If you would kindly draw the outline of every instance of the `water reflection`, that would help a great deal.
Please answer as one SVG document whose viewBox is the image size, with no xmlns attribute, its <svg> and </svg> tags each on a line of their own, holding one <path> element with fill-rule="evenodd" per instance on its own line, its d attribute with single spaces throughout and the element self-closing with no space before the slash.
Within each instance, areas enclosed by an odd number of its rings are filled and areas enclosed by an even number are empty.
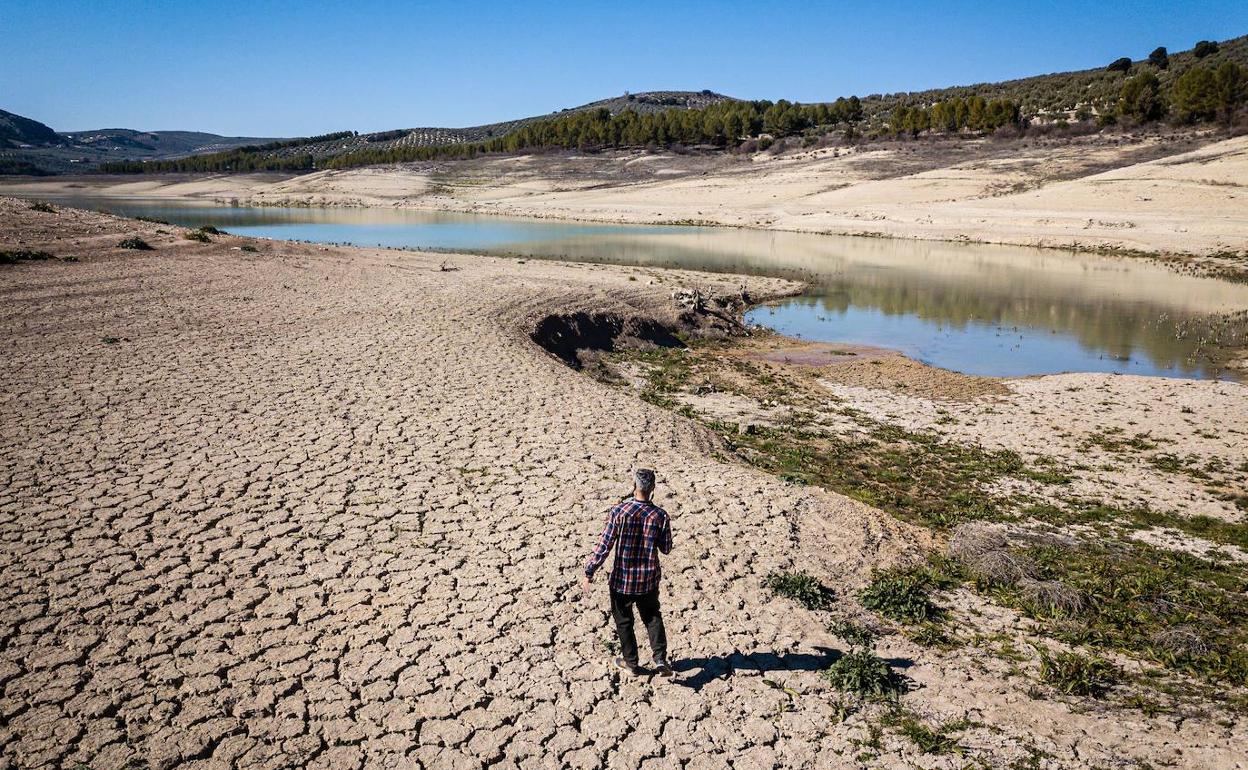
<svg viewBox="0 0 1248 770">
<path fill-rule="evenodd" d="M 430 249 L 446 249 L 599 262 L 662 266 L 800 278 L 811 285 L 804 295 L 750 312 L 750 319 L 805 338 L 889 346 L 933 364 L 968 373 L 1010 376 L 1068 371 L 1102 371 L 1206 378 L 1223 376 L 1221 351 L 1203 348 L 1189 327 L 1202 316 L 1248 308 L 1248 285 L 1178 275 L 1145 262 L 1081 256 L 1049 250 L 710 228 L 623 226 L 378 209 L 204 207 L 145 200 L 78 199 L 77 204 L 193 225 L 209 224 L 241 234 L 286 239 Z"/>
</svg>

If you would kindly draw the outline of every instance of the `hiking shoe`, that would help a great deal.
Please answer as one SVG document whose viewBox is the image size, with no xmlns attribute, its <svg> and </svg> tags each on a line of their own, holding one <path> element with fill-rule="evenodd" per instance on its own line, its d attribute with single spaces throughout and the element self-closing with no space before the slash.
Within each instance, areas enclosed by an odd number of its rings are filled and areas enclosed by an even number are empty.
<svg viewBox="0 0 1248 770">
<path fill-rule="evenodd" d="M 632 675 L 633 676 L 640 676 L 644 673 L 640 666 L 628 663 L 623 657 L 616 657 L 614 660 L 614 665 Z"/>
<path fill-rule="evenodd" d="M 668 663 L 655 661 L 654 664 L 654 673 L 661 677 L 665 678 L 674 676 L 674 671 Z"/>
</svg>

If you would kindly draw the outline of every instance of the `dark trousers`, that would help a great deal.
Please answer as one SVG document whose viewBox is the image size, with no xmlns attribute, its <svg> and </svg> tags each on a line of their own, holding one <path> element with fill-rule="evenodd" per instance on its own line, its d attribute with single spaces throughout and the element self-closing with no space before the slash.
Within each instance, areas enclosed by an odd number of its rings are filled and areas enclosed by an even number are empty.
<svg viewBox="0 0 1248 770">
<path fill-rule="evenodd" d="M 622 656 L 627 663 L 635 666 L 639 664 L 637 643 L 634 632 L 634 621 L 633 606 L 635 605 L 648 634 L 653 660 L 657 663 L 667 664 L 667 642 L 660 607 L 659 594 L 657 590 L 646 594 L 633 595 L 611 592 L 611 612 L 616 625 Z"/>
</svg>

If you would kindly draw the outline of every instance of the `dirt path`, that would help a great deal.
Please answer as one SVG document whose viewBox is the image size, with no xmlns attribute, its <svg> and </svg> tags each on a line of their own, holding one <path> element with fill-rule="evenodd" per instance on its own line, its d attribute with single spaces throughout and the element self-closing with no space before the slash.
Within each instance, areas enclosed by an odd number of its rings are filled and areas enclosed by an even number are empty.
<svg viewBox="0 0 1248 770">
<path fill-rule="evenodd" d="M 0 767 L 172 767 L 756 767 L 852 767 L 864 715 L 837 724 L 835 697 L 817 674 L 838 642 L 815 615 L 768 596 L 758 583 L 769 570 L 797 565 L 845 591 L 864 582 L 869 566 L 892 562 L 914 547 L 915 535 L 861 504 L 712 459 L 712 437 L 690 422 L 574 373 L 526 336 L 545 313 L 576 310 L 671 316 L 670 289 L 692 279 L 677 272 L 653 286 L 626 268 L 450 257 L 383 251 L 264 243 L 257 254 L 233 250 L 247 241 L 226 236 L 206 245 L 180 239 L 181 230 L 78 212 L 36 214 L 12 199 L 0 199 L 0 248 L 38 248 L 82 260 L 0 267 L 0 566 Z M 892 652 L 912 658 L 909 674 L 927 688 L 906 697 L 917 709 L 969 713 L 992 725 L 973 748 L 994 763 L 1025 755 L 1023 743 L 1038 745 L 1065 768 L 1154 753 L 1191 766 L 1233 766 L 1239 734 L 1211 723 L 1073 713 L 1064 703 L 1028 701 L 990 671 L 968 683 L 968 661 L 902 644 Z M 608 665 L 605 595 L 577 600 L 577 572 L 607 504 L 623 492 L 629 467 L 642 462 L 660 469 L 659 499 L 673 512 L 677 546 L 666 566 L 665 605 L 680 681 L 619 680 Z M 890 738 L 879 755 L 887 765 L 955 766 Z M 136 232 L 157 247 L 153 252 L 120 251 L 112 245 Z M 738 281 L 698 275 L 702 287 L 732 292 Z M 802 694 L 789 712 L 770 678 Z M 756 295 L 782 287 L 751 279 Z"/>
</svg>

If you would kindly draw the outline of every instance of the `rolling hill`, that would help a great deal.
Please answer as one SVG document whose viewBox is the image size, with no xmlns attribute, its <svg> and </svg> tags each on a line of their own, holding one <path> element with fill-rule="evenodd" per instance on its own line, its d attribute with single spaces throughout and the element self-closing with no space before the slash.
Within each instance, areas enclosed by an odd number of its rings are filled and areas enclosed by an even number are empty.
<svg viewBox="0 0 1248 770">
<path fill-rule="evenodd" d="M 464 128 L 417 127 L 370 133 L 339 132 L 321 137 L 287 140 L 246 137 L 225 137 L 209 133 L 182 131 L 139 131 L 128 129 L 107 129 L 59 133 L 37 121 L 0 110 L 0 173 L 58 173 L 93 170 L 98 164 L 107 162 L 164 160 L 243 149 L 251 154 L 274 159 L 310 157 L 317 162 L 364 149 L 412 148 L 476 143 L 505 135 L 523 126 L 567 114 L 606 108 L 614 115 L 628 108 L 643 115 L 673 109 L 699 109 L 731 98 L 711 91 L 654 91 L 613 97 L 543 115 Z"/>
<path fill-rule="evenodd" d="M 41 122 L 0 109 L 0 173 L 35 174 L 90 170 L 103 162 L 119 160 L 164 160 L 198 154 L 219 152 L 272 141 L 265 138 L 243 137 L 225 137 L 210 133 L 187 131 L 140 131 L 129 129 L 103 129 L 88 131 L 58 132 Z"/>
<path fill-rule="evenodd" d="M 309 144 L 295 144 L 267 153 L 273 157 L 311 156 L 318 161 L 363 149 L 410 148 L 475 143 L 506 135 L 524 126 L 563 115 L 605 109 L 614 114 L 630 109 L 641 114 L 657 113 L 670 109 L 698 109 L 724 101 L 734 101 L 731 97 L 709 91 L 694 92 L 680 91 L 657 91 L 623 95 L 601 100 L 543 115 L 465 128 L 420 127 L 356 135 L 350 137 Z"/>
</svg>

